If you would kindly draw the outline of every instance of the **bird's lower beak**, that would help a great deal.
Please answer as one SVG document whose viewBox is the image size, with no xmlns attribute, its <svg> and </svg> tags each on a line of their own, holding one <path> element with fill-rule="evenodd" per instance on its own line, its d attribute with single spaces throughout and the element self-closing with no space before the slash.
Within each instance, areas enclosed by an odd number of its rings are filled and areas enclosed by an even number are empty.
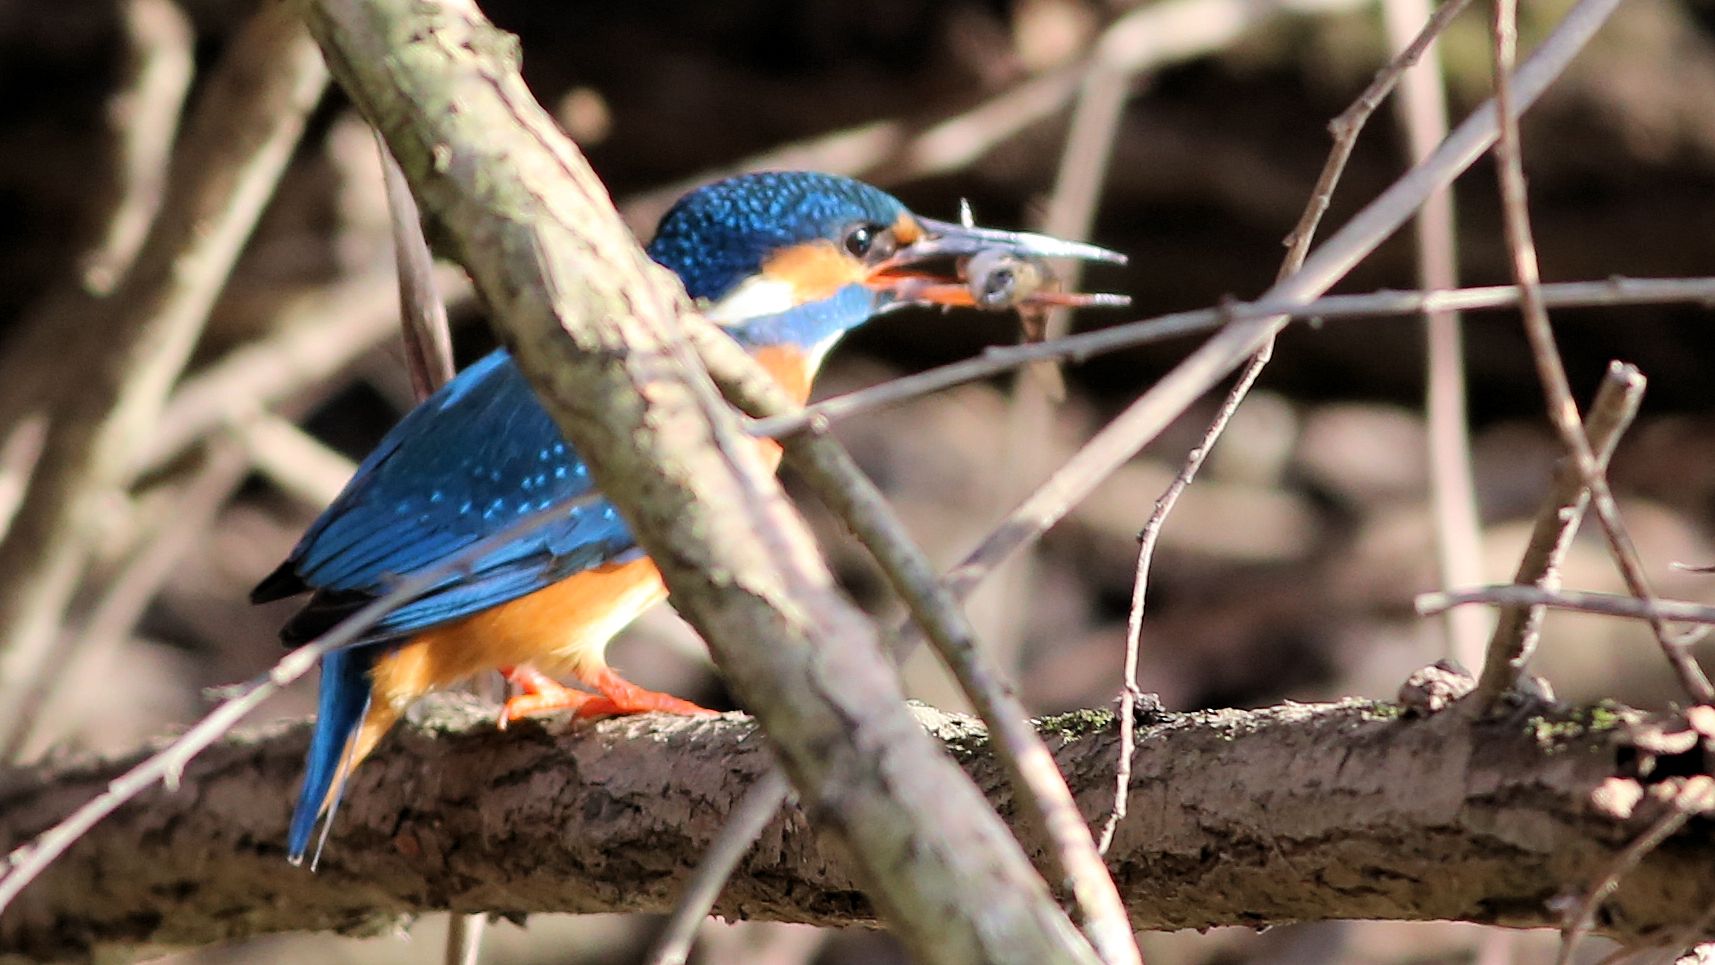
<svg viewBox="0 0 1715 965">
<path fill-rule="evenodd" d="M 1125 264 L 1125 255 L 1092 245 L 1026 232 L 1016 232 L 917 218 L 922 234 L 871 270 L 865 284 L 874 289 L 887 292 L 902 301 L 995 310 L 1041 306 L 1124 306 L 1130 299 L 1120 295 L 1071 293 L 1063 291 L 1046 259 L 1065 259 Z"/>
</svg>

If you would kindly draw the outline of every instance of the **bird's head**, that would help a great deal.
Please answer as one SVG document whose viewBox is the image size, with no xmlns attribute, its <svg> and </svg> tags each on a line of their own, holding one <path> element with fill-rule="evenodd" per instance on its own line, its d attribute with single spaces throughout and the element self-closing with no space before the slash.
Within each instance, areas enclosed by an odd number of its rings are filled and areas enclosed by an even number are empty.
<svg viewBox="0 0 1715 965">
<path fill-rule="evenodd" d="M 1062 258 L 1123 262 L 1123 256 L 1095 247 L 1034 234 L 998 231 L 918 217 L 888 193 L 849 178 L 811 172 L 770 172 L 733 177 L 700 188 L 680 199 L 664 217 L 647 251 L 654 260 L 674 271 L 707 314 L 742 342 L 757 347 L 792 343 L 819 357 L 841 334 L 883 312 L 913 304 L 972 306 L 982 299 L 959 271 L 973 259 L 1015 256 L 1021 259 Z M 1036 301 L 1078 305 L 1083 297 L 1045 291 L 1022 294 L 1008 303 L 1014 307 Z"/>
</svg>

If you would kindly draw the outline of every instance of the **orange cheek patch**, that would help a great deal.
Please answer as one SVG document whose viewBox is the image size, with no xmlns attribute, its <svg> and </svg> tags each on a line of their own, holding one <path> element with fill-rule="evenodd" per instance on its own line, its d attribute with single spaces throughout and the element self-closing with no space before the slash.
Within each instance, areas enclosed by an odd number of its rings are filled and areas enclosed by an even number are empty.
<svg viewBox="0 0 1715 965">
<path fill-rule="evenodd" d="M 766 277 L 785 281 L 793 287 L 798 303 L 819 301 L 830 297 L 843 287 L 862 281 L 865 276 L 864 267 L 828 242 L 815 242 L 782 249 L 763 264 L 762 271 Z"/>
</svg>

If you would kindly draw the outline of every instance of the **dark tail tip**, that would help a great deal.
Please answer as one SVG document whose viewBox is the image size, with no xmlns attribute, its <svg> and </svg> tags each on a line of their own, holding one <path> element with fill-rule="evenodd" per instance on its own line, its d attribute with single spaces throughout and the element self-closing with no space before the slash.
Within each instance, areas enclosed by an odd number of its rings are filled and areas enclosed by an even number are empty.
<svg viewBox="0 0 1715 965">
<path fill-rule="evenodd" d="M 266 603 L 300 594 L 309 588 L 296 572 L 293 561 L 289 560 L 284 562 L 252 589 L 250 595 L 250 603 L 255 604 Z"/>
</svg>

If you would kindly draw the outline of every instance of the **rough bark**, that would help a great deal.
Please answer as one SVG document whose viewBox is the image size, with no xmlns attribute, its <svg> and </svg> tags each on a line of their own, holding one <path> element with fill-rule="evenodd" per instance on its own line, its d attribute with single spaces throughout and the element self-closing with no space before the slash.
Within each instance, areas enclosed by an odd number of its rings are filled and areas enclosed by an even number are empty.
<svg viewBox="0 0 1715 965">
<path fill-rule="evenodd" d="M 595 477 L 662 572 L 678 610 L 701 632 L 729 683 L 758 716 L 815 820 L 846 846 L 869 894 L 913 953 L 927 962 L 1093 962 L 1094 956 L 998 817 L 911 718 L 872 623 L 839 592 L 804 522 L 785 498 L 771 472 L 677 334 L 694 308 L 670 275 L 650 262 L 622 224 L 598 178 L 531 96 L 518 73 L 516 42 L 459 0 L 315 0 L 304 10 L 334 74 L 396 155 L 425 213 L 439 220 L 452 249 L 493 311 L 493 320 L 560 427 L 590 463 Z"/>
<path fill-rule="evenodd" d="M 75 959 L 104 946 L 195 945 L 284 930 L 382 931 L 404 916 L 440 910 L 502 913 L 664 911 L 745 788 L 769 761 L 754 721 L 738 714 L 711 721 L 640 718 L 589 725 L 523 725 L 503 734 L 493 727 L 493 711 L 467 698 L 434 698 L 358 772 L 319 874 L 286 867 L 280 850 L 308 727 L 297 721 L 234 735 L 194 763 L 178 791 L 154 790 L 93 831 L 0 917 L 0 954 Z M 1648 786 L 1634 816 L 1621 820 L 1591 801 L 1635 770 L 1620 709 L 1526 710 L 1502 720 L 1473 721 L 1456 710 L 1414 720 L 1392 705 L 1350 702 L 1145 717 L 1139 725 L 1131 807 L 1108 858 L 1138 929 L 1165 929 L 1329 919 L 1457 919 L 1520 926 L 1558 925 L 1554 899 L 1586 889 L 1620 848 L 1660 813 Z M 728 917 L 846 925 L 874 920 L 849 861 L 819 840 L 800 811 L 790 810 L 772 824 L 730 883 L 716 911 Z M 1695 820 L 1626 876 L 1601 915 L 1600 930 L 1628 939 L 1694 920 L 1715 900 L 1715 833 Z M 120 759 L 11 772 L 0 787 L 0 846 L 14 846 L 102 788 L 131 761 Z M 1081 712 L 1040 722 L 1087 818 L 1097 820 L 1110 804 L 1117 732 L 1107 712 Z M 924 708 L 917 715 L 1005 814 L 1011 797 L 979 724 Z M 1708 762 L 1696 751 L 1659 760 L 1656 775 L 1707 772 Z"/>
</svg>

